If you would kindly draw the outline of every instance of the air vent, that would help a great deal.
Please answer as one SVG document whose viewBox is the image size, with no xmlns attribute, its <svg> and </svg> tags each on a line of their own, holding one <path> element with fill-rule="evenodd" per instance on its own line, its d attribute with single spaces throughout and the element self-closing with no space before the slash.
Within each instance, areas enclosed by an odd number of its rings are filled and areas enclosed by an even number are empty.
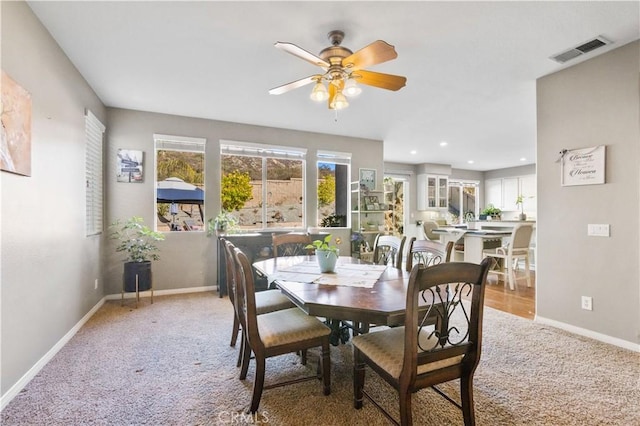
<svg viewBox="0 0 640 426">
<path fill-rule="evenodd" d="M 550 57 L 550 59 L 563 64 L 582 55 L 604 46 L 613 43 L 602 36 L 599 36 L 594 39 L 588 41 L 568 50 Z"/>
</svg>

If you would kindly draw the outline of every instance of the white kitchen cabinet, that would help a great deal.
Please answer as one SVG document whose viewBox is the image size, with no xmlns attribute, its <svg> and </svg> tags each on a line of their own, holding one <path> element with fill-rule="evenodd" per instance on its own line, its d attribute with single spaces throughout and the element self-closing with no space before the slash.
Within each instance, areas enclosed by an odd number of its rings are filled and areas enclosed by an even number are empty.
<svg viewBox="0 0 640 426">
<path fill-rule="evenodd" d="M 443 175 L 435 175 L 419 174 L 417 177 L 417 210 L 446 209 L 448 208 L 448 177 Z"/>
<path fill-rule="evenodd" d="M 490 204 L 494 205 L 495 207 L 502 208 L 502 179 L 490 179 L 485 181 L 485 206 L 488 206 Z"/>
<path fill-rule="evenodd" d="M 536 193 L 536 175 L 521 176 L 492 179 L 485 180 L 485 205 L 492 204 L 496 207 L 504 211 L 519 211 L 521 207 L 515 203 L 517 199 L 521 194 L 524 199 L 524 212 L 530 214 L 535 214 L 536 210 L 536 203 L 535 199 Z"/>
</svg>

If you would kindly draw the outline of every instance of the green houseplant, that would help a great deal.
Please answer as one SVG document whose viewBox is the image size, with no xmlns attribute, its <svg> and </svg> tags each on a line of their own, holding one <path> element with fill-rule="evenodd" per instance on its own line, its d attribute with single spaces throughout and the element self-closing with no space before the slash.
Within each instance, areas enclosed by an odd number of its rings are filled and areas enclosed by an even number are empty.
<svg viewBox="0 0 640 426">
<path fill-rule="evenodd" d="M 322 273 L 329 272 L 334 272 L 338 257 L 339 257 L 339 249 L 334 245 L 330 244 L 332 235 L 330 233 L 321 240 L 315 240 L 304 248 L 307 249 L 315 249 L 316 258 L 317 258 L 320 269 Z"/>
<path fill-rule="evenodd" d="M 230 212 L 222 210 L 216 217 L 208 220 L 208 235 L 212 235 L 218 232 L 225 232 L 237 229 L 238 221 Z"/>
<path fill-rule="evenodd" d="M 500 209 L 496 207 L 492 204 L 488 204 L 486 208 L 481 212 L 481 216 L 482 215 L 496 219 L 499 219 L 501 214 L 502 213 Z"/>
<path fill-rule="evenodd" d="M 124 268 L 124 291 L 145 291 L 150 289 L 152 285 L 151 278 L 151 260 L 159 260 L 158 248 L 155 242 L 165 240 L 164 234 L 152 230 L 145 225 L 141 217 L 133 216 L 125 221 L 117 220 L 109 227 L 113 230 L 109 238 L 119 241 L 116 247 L 116 252 L 126 252 Z"/>
<path fill-rule="evenodd" d="M 526 220 L 526 215 L 524 212 L 524 199 L 527 198 L 534 198 L 532 197 L 525 197 L 524 195 L 520 194 L 517 198 L 515 204 L 519 205 L 520 209 L 519 220 Z"/>
</svg>

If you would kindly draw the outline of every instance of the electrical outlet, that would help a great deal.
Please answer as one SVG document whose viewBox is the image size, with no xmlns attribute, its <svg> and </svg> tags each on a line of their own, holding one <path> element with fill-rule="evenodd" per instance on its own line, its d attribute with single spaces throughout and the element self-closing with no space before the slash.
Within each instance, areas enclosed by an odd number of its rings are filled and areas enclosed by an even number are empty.
<svg viewBox="0 0 640 426">
<path fill-rule="evenodd" d="M 592 297 L 588 296 L 582 296 L 581 301 L 581 305 L 582 309 L 592 311 L 593 309 L 592 302 Z"/>
<path fill-rule="evenodd" d="M 609 224 L 588 224 L 588 228 L 587 235 L 590 236 L 609 237 L 610 233 Z"/>
<path fill-rule="evenodd" d="M 97 290 L 98 288 L 98 280 L 96 277 L 94 284 L 94 289 Z"/>
</svg>

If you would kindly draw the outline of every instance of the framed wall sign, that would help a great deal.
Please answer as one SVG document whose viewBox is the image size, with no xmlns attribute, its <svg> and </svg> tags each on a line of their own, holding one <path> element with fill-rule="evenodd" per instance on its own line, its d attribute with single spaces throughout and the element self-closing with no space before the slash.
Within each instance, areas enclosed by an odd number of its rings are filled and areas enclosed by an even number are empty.
<svg viewBox="0 0 640 426">
<path fill-rule="evenodd" d="M 605 146 L 601 145 L 593 147 L 580 149 L 567 150 L 562 157 L 561 166 L 561 186 L 567 186 L 584 185 L 601 184 L 605 184 Z"/>
<path fill-rule="evenodd" d="M 361 187 L 363 185 L 369 190 L 375 190 L 376 186 L 376 175 L 377 171 L 374 169 L 370 169 L 360 168 L 359 171 L 360 176 L 359 177 Z"/>
<path fill-rule="evenodd" d="M 117 155 L 117 174 L 116 172 L 117 182 L 134 183 L 143 183 L 143 151 L 124 149 L 119 149 Z"/>
</svg>

